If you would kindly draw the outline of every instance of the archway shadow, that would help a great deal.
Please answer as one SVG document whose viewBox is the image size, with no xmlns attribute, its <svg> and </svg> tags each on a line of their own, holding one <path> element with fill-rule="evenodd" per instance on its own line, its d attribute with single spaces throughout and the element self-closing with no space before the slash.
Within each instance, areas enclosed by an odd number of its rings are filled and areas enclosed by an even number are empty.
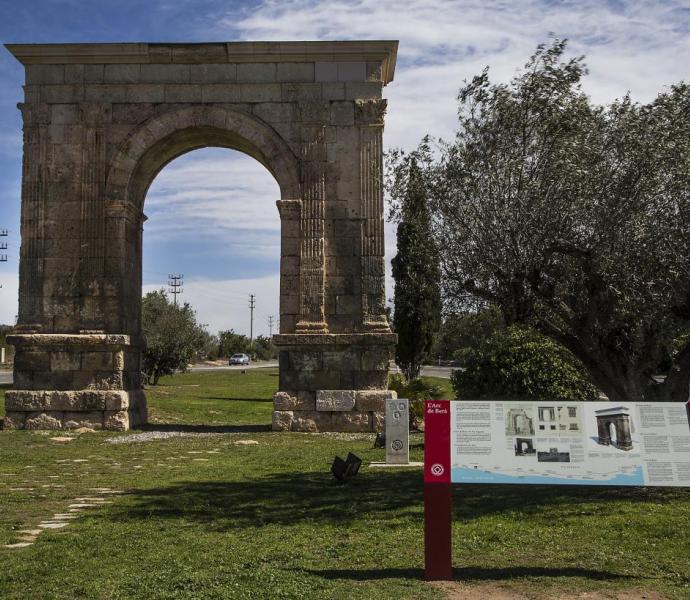
<svg viewBox="0 0 690 600">
<path fill-rule="evenodd" d="M 124 520 L 158 518 L 183 519 L 202 523 L 205 528 L 222 531 L 256 527 L 267 524 L 290 525 L 303 521 L 344 525 L 365 518 L 393 528 L 408 526 L 410 520 L 420 524 L 423 517 L 423 483 L 421 473 L 408 471 L 368 472 L 364 469 L 346 485 L 338 485 L 329 472 L 330 458 L 324 461 L 323 472 L 298 471 L 300 456 L 284 456 L 285 462 L 294 461 L 295 470 L 258 477 L 223 481 L 186 481 L 162 487 L 132 491 L 126 504 L 112 513 L 115 518 Z M 463 485 L 454 488 L 454 521 L 466 523 L 488 515 L 515 512 L 553 519 L 547 508 L 557 508 L 560 516 L 582 518 L 608 511 L 618 511 L 616 501 L 670 503 L 688 499 L 683 489 L 621 488 L 599 488 L 563 486 Z"/>
<path fill-rule="evenodd" d="M 184 433 L 253 433 L 271 431 L 271 424 L 245 425 L 216 425 L 194 424 L 146 424 L 137 428 L 138 431 L 157 432 Z"/>
</svg>

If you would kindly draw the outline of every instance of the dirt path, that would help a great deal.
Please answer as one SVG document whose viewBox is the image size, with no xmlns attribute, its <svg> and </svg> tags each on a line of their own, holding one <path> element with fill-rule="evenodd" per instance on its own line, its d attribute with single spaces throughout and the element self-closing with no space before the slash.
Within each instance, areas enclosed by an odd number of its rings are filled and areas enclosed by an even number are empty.
<svg viewBox="0 0 690 600">
<path fill-rule="evenodd" d="M 460 582 L 437 582 L 430 584 L 441 589 L 446 593 L 448 600 L 666 600 L 666 597 L 657 592 L 632 589 L 614 592 L 584 592 L 573 594 L 567 592 L 546 594 L 535 589 L 528 592 L 511 588 L 511 586 L 494 583 L 480 584 L 468 584 Z"/>
</svg>

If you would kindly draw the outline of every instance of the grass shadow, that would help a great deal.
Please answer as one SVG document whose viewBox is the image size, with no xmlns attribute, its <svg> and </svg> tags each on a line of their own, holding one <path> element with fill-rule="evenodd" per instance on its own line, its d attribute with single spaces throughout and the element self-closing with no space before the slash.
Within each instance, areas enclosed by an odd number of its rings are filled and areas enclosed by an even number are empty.
<svg viewBox="0 0 690 600">
<path fill-rule="evenodd" d="M 533 567 L 487 568 L 473 567 L 453 568 L 453 580 L 458 581 L 502 581 L 532 577 L 578 577 L 600 581 L 633 579 L 636 577 L 604 570 L 596 570 L 572 567 L 557 568 Z M 314 570 L 304 569 L 302 572 L 329 580 L 349 580 L 361 582 L 366 581 L 404 578 L 409 579 L 424 579 L 424 569 L 387 568 L 389 569 L 332 569 Z"/>
<path fill-rule="evenodd" d="M 199 481 L 181 482 L 165 487 L 131 491 L 129 506 L 123 506 L 120 519 L 179 518 L 201 522 L 213 529 L 227 530 L 239 527 L 254 527 L 265 524 L 292 525 L 300 521 L 331 523 L 346 523 L 365 518 L 396 527 L 408 519 L 421 522 L 423 511 L 423 480 L 420 471 L 363 471 L 346 485 L 338 485 L 325 466 L 322 472 L 292 471 L 233 481 Z M 683 490 L 640 488 L 612 488 L 602 489 L 541 486 L 515 486 L 467 485 L 454 488 L 454 521 L 467 522 L 489 515 L 509 512 L 542 514 L 550 520 L 549 511 L 558 509 L 560 517 L 600 514 L 606 510 L 619 511 L 619 501 L 636 502 L 671 503 L 689 499 Z M 217 428 L 226 431 L 254 431 L 253 426 L 235 428 Z M 174 426 L 164 426 L 163 431 L 174 430 Z"/>
</svg>

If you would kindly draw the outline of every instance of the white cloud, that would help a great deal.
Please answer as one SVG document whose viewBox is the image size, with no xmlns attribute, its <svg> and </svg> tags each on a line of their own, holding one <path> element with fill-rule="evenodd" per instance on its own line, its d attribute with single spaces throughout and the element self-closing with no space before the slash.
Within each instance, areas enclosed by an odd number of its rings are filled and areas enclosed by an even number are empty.
<svg viewBox="0 0 690 600">
<path fill-rule="evenodd" d="M 18 292 L 18 273 L 4 268 L 0 273 L 0 308 L 0 324 L 14 324 L 17 312 Z"/>
<path fill-rule="evenodd" d="M 155 179 L 146 198 L 144 210 L 149 218 L 145 225 L 146 237 L 165 237 L 175 234 L 188 233 L 197 237 L 201 231 L 206 236 L 225 236 L 231 231 L 243 230 L 247 232 L 272 231 L 279 232 L 281 223 L 275 203 L 280 197 L 279 187 L 271 174 L 256 160 L 238 152 L 213 148 L 192 152 L 172 162 Z"/>
<path fill-rule="evenodd" d="M 630 0 L 623 2 L 592 0 L 520 0 L 351 0 L 268 0 L 238 15 L 234 8 L 196 32 L 201 38 L 260 40 L 352 39 L 400 39 L 395 81 L 383 91 L 389 102 L 385 139 L 387 147 L 414 147 L 425 133 L 451 139 L 456 125 L 457 93 L 461 84 L 489 64 L 493 80 L 506 81 L 524 64 L 538 43 L 547 41 L 550 34 L 569 38 L 573 55 L 586 54 L 590 72 L 583 85 L 595 102 L 608 102 L 630 90 L 636 100 L 648 102 L 666 85 L 687 77 L 690 54 L 690 7 L 682 0 Z M 262 165 L 247 156 L 218 149 L 195 152 L 171 163 L 155 180 L 144 207 L 150 218 L 145 227 L 145 240 L 192 239 L 197 236 L 221 240 L 246 258 L 277 256 L 279 221 L 275 202 L 279 197 L 278 185 Z M 248 332 L 246 296 L 253 281 L 259 302 L 266 302 L 263 317 L 257 313 L 257 323 L 265 323 L 266 314 L 278 314 L 278 275 L 272 278 L 233 281 L 187 280 L 185 298 L 197 307 L 201 319 L 209 322 L 212 330 L 231 327 Z M 0 292 L 0 315 L 5 323 L 16 314 L 16 278 L 3 277 L 4 287 Z M 386 226 L 387 294 L 392 295 L 389 260 L 395 253 L 394 227 Z M 21 137 L 1 133 L 0 144 L 15 152 Z"/>
</svg>

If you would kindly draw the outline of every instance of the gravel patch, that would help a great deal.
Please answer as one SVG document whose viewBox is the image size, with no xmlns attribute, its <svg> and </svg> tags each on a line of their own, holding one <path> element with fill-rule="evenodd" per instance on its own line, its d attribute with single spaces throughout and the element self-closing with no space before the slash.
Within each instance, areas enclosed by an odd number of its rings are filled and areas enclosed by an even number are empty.
<svg viewBox="0 0 690 600">
<path fill-rule="evenodd" d="M 180 437 L 208 437 L 222 435 L 240 435 L 240 432 L 230 432 L 226 433 L 216 432 L 209 433 L 205 432 L 164 431 L 166 432 L 156 431 L 144 432 L 129 435 L 110 438 L 106 442 L 113 444 L 121 444 L 145 442 Z"/>
</svg>

